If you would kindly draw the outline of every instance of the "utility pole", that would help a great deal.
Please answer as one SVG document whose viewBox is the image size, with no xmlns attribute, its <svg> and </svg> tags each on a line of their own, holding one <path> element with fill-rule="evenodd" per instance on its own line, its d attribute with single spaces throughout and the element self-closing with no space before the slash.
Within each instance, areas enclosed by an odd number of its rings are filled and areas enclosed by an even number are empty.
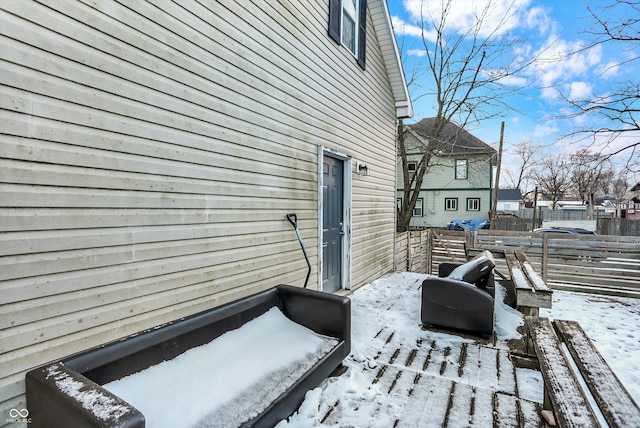
<svg viewBox="0 0 640 428">
<path fill-rule="evenodd" d="M 499 144 L 499 148 L 496 167 L 496 175 L 494 187 L 492 190 L 492 205 L 490 223 L 490 229 L 493 230 L 495 229 L 495 224 L 497 213 L 498 192 L 499 188 L 500 177 L 501 163 L 503 148 L 505 122 L 503 121 L 501 124 L 501 128 Z"/>
<path fill-rule="evenodd" d="M 534 201 L 533 214 L 531 230 L 533 232 L 537 225 L 537 204 L 538 190 L 538 186 L 535 187 L 534 196 Z"/>
</svg>

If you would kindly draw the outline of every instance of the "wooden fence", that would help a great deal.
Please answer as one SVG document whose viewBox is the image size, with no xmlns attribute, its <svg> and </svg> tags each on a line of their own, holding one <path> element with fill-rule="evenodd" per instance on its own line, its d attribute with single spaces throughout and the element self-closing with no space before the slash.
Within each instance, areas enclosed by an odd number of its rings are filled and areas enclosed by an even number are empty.
<svg viewBox="0 0 640 428">
<path fill-rule="evenodd" d="M 601 217 L 596 219 L 596 230 L 598 234 L 603 235 L 626 236 L 631 236 L 640 237 L 640 220 L 635 220 L 615 218 L 605 218 Z M 496 229 L 506 231 L 530 231 L 543 225 L 543 220 L 540 216 L 537 218 L 534 226 L 532 218 L 510 217 L 500 217 L 496 219 Z M 563 217 L 557 216 L 555 217 L 560 219 Z M 546 216 L 544 220 L 550 220 Z M 546 212 L 548 217 L 550 212 Z"/>
<path fill-rule="evenodd" d="M 538 234 L 527 232 L 493 231 L 485 230 L 474 232 L 451 231 L 442 229 L 430 229 L 421 231 L 398 233 L 396 239 L 396 269 L 429 274 L 435 274 L 439 263 L 443 261 L 466 261 L 466 248 L 487 249 L 498 255 L 506 249 L 521 250 L 525 252 L 535 268 L 553 289 L 559 289 L 626 296 L 640 298 L 640 238 L 617 236 L 553 234 Z M 505 261 L 496 256 L 497 271 L 507 273 Z"/>
</svg>

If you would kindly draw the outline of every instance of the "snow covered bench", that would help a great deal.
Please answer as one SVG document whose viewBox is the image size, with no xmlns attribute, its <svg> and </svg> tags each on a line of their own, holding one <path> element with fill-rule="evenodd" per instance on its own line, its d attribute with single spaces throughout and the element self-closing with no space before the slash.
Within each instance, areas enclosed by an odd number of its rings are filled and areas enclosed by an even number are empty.
<svg viewBox="0 0 640 428">
<path fill-rule="evenodd" d="M 438 278 L 432 277 L 428 278 L 422 283 L 421 317 L 422 323 L 472 332 L 484 336 L 489 336 L 493 333 L 494 311 L 494 285 L 493 269 L 495 265 L 492 254 L 488 251 L 484 251 L 465 264 L 447 262 L 439 264 Z"/>
<path fill-rule="evenodd" d="M 27 403 L 32 427 L 166 427 L 176 428 L 195 426 L 272 426 L 295 411 L 303 400 L 305 392 L 315 387 L 333 371 L 350 352 L 350 302 L 348 298 L 296 287 L 282 285 L 198 314 L 81 353 L 30 371 L 26 376 Z"/>
<path fill-rule="evenodd" d="M 529 349 L 534 350 L 539 362 L 545 385 L 545 409 L 552 410 L 555 417 L 555 423 L 561 427 L 593 427 L 607 424 L 611 427 L 640 427 L 640 409 L 605 361 L 577 322 L 559 320 L 551 321 L 547 318 L 528 316 L 525 320 Z M 563 351 L 565 346 L 568 352 Z"/>
<path fill-rule="evenodd" d="M 511 280 L 515 289 L 516 301 L 516 308 L 526 315 L 538 316 L 539 312 L 539 308 L 546 308 L 550 309 L 552 305 L 552 292 L 543 279 L 534 270 L 525 253 L 521 251 L 505 251 L 505 257 Z"/>
</svg>

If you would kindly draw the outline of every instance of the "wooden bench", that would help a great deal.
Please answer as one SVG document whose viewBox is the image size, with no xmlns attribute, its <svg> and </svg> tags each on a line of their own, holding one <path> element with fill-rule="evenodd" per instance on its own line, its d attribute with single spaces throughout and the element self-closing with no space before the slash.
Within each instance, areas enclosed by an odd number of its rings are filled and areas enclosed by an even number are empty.
<svg viewBox="0 0 640 428">
<path fill-rule="evenodd" d="M 545 386 L 545 397 L 544 408 L 552 411 L 554 416 L 550 422 L 562 427 L 589 427 L 602 426 L 604 421 L 612 427 L 640 427 L 640 409 L 576 321 L 551 320 L 544 318 L 528 316 L 525 320 L 529 351 L 534 351 L 538 359 Z M 597 409 L 592 408 L 593 404 Z"/>
<path fill-rule="evenodd" d="M 546 308 L 550 309 L 552 306 L 552 291 L 534 269 L 524 252 L 520 251 L 505 251 L 505 257 L 511 280 L 515 289 L 517 309 L 526 315 L 531 316 L 539 316 L 539 308 Z"/>
</svg>

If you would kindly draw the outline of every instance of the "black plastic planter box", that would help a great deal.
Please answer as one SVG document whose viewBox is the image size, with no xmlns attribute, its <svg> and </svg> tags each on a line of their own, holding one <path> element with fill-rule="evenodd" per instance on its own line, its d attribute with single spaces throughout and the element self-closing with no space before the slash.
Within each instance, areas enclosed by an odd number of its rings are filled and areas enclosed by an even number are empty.
<svg viewBox="0 0 640 428">
<path fill-rule="evenodd" d="M 349 298 L 281 284 L 273 288 L 151 330 L 77 354 L 30 371 L 26 376 L 26 397 L 32 427 L 145 427 L 144 416 L 136 409 L 101 386 L 172 358 L 192 348 L 208 343 L 228 331 L 236 329 L 276 306 L 291 320 L 320 334 L 338 339 L 339 343 L 260 414 L 242 425 L 271 427 L 294 412 L 303 400 L 306 391 L 315 387 L 333 371 L 350 352 L 351 311 Z"/>
</svg>

